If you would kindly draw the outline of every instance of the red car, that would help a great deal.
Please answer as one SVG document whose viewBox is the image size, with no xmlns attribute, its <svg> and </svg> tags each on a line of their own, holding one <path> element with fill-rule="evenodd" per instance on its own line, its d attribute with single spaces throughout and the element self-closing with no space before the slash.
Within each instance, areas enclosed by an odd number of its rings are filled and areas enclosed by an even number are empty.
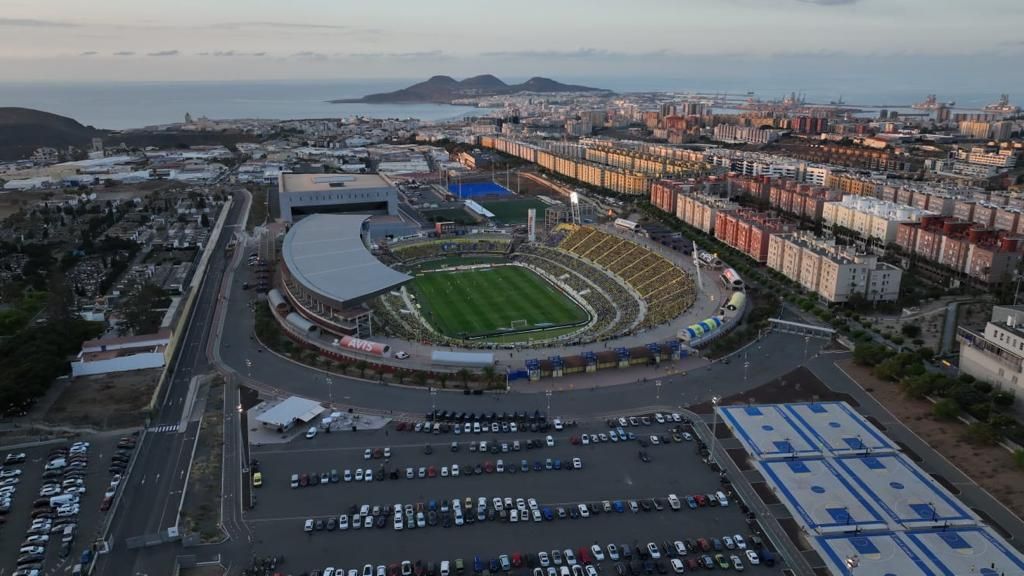
<svg viewBox="0 0 1024 576">
<path fill-rule="evenodd" d="M 100 509 L 101 511 L 105 511 L 109 510 L 112 504 L 113 498 L 111 497 L 105 497 L 101 504 Z"/>
<path fill-rule="evenodd" d="M 427 475 L 429 478 L 433 478 L 437 476 L 437 471 L 435 467 L 434 466 L 430 466 L 427 471 Z"/>
<path fill-rule="evenodd" d="M 303 487 L 307 486 L 309 483 L 309 478 L 307 474 L 304 473 L 300 475 L 299 481 L 299 485 Z"/>
<path fill-rule="evenodd" d="M 701 494 L 697 494 L 692 497 L 696 500 L 698 506 L 702 507 L 706 507 L 707 505 L 707 501 L 705 496 Z"/>
<path fill-rule="evenodd" d="M 513 553 L 511 560 L 512 565 L 517 568 L 522 566 L 523 562 L 522 555 L 519 553 Z"/>
<path fill-rule="evenodd" d="M 589 550 L 585 547 L 580 547 L 577 552 L 577 558 L 581 563 L 589 565 L 593 563 L 593 558 Z"/>
<path fill-rule="evenodd" d="M 581 443 L 581 439 L 579 435 L 575 435 L 571 436 L 570 441 L 573 445 L 577 445 Z"/>
<path fill-rule="evenodd" d="M 398 421 L 396 425 L 396 430 L 399 431 L 404 431 L 406 428 L 406 423 L 402 421 Z"/>
<path fill-rule="evenodd" d="M 483 464 L 483 468 L 486 473 L 492 473 L 494 470 L 494 465 L 491 461 L 487 461 Z"/>
<path fill-rule="evenodd" d="M 698 545 L 702 551 L 707 552 L 711 550 L 711 544 L 705 538 L 701 538 L 696 541 Z"/>
<path fill-rule="evenodd" d="M 387 576 L 399 576 L 400 572 L 400 565 L 397 563 L 393 563 L 388 565 L 387 570 Z"/>
</svg>

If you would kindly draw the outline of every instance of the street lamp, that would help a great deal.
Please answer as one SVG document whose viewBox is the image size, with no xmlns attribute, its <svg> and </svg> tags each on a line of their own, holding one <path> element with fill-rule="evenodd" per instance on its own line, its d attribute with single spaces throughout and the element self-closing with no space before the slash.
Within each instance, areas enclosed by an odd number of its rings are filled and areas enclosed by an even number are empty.
<svg viewBox="0 0 1024 576">
<path fill-rule="evenodd" d="M 329 376 L 325 376 L 325 381 L 328 387 L 329 393 L 329 403 L 333 404 L 333 379 Z"/>
<path fill-rule="evenodd" d="M 660 390 L 662 385 L 662 381 L 659 379 L 655 381 L 656 393 L 656 401 L 660 401 Z"/>
<path fill-rule="evenodd" d="M 545 395 L 547 399 L 547 415 L 550 419 L 551 413 L 551 403 L 552 391 L 553 390 L 549 389 L 545 392 Z"/>
<path fill-rule="evenodd" d="M 713 407 L 713 416 L 712 441 L 710 455 L 710 460 L 712 463 L 716 462 L 715 452 L 717 433 L 717 407 L 721 397 L 715 396 L 711 399 Z"/>
<path fill-rule="evenodd" d="M 748 370 L 750 366 L 750 362 L 745 360 L 744 363 L 743 367 L 744 371 L 744 385 L 746 386 L 748 378 Z"/>
<path fill-rule="evenodd" d="M 805 342 L 804 353 L 803 358 L 805 364 L 807 360 L 809 341 L 810 337 L 809 336 L 805 336 Z"/>
<path fill-rule="evenodd" d="M 437 390 L 432 387 L 428 389 L 431 397 L 432 413 L 436 413 L 436 400 Z"/>
</svg>

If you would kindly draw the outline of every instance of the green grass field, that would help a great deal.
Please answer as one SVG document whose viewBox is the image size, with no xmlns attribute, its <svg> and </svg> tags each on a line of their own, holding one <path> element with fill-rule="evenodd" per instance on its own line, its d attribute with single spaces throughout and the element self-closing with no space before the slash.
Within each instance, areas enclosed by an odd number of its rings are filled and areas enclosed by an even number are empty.
<svg viewBox="0 0 1024 576">
<path fill-rule="evenodd" d="M 507 200 L 485 202 L 480 204 L 495 215 L 494 219 L 504 224 L 525 224 L 527 221 L 527 210 L 534 207 L 537 211 L 538 224 L 543 222 L 546 205 L 539 200 L 531 198 Z"/>
<path fill-rule="evenodd" d="M 554 329 L 586 320 L 588 315 L 583 309 L 544 280 L 529 270 L 518 266 L 502 266 L 494 268 L 452 272 L 436 272 L 417 277 L 412 284 L 425 316 L 438 331 L 450 337 L 465 338 L 514 331 L 510 329 L 513 321 L 526 320 L 525 327 L 518 321 L 515 332 L 543 327 Z M 545 333 L 524 334 L 521 339 L 546 337 Z"/>
</svg>

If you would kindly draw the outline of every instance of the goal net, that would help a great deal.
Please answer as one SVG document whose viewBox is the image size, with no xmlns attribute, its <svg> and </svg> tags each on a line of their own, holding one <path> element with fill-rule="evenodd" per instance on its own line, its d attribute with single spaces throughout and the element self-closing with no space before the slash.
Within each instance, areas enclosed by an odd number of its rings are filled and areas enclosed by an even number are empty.
<svg viewBox="0 0 1024 576">
<path fill-rule="evenodd" d="M 529 325 L 527 320 L 523 319 L 519 320 L 512 320 L 510 323 L 510 329 L 516 329 L 527 328 Z"/>
</svg>

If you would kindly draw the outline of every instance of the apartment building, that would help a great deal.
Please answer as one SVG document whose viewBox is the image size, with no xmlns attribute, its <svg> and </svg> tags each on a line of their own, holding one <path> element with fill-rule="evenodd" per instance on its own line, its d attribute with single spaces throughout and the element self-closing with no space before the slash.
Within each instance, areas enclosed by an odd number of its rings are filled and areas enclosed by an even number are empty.
<svg viewBox="0 0 1024 576">
<path fill-rule="evenodd" d="M 900 223 L 920 221 L 921 216 L 930 212 L 913 207 L 867 197 L 845 195 L 840 202 L 824 202 L 822 220 L 826 229 L 833 230 L 837 227 L 845 228 L 854 232 L 861 238 L 877 246 L 884 246 L 895 241 Z"/>
<path fill-rule="evenodd" d="M 990 320 L 981 333 L 964 327 L 957 327 L 957 341 L 960 345 L 959 360 L 960 373 L 969 374 L 980 380 L 1002 387 L 1017 394 L 1018 398 L 1024 390 L 1024 306 L 994 306 Z"/>
<path fill-rule="evenodd" d="M 958 220 L 929 214 L 916 223 L 902 223 L 899 228 L 896 243 L 904 252 L 944 266 L 954 274 L 963 274 L 983 285 L 1001 284 L 1012 280 L 1014 273 L 1022 258 L 1020 237 L 1014 233 L 979 225 L 975 222 Z"/>
<path fill-rule="evenodd" d="M 770 213 L 740 208 L 742 209 L 718 211 L 715 216 L 714 233 L 716 238 L 730 246 L 746 254 L 758 262 L 762 263 L 766 262 L 768 257 L 769 239 L 774 234 L 793 232 L 793 226 L 778 216 Z"/>
<path fill-rule="evenodd" d="M 729 142 L 757 144 L 767 144 L 779 140 L 786 131 L 774 129 L 749 126 L 741 126 L 724 124 L 720 124 L 714 127 L 713 134 L 713 139 L 718 141 Z"/>
<path fill-rule="evenodd" d="M 840 303 L 848 301 L 853 295 L 858 294 L 871 301 L 893 301 L 898 299 L 902 274 L 900 269 L 887 263 L 879 262 L 876 256 L 851 252 L 846 248 L 807 235 L 797 234 L 775 234 L 770 237 L 766 264 L 802 286 L 806 290 L 816 293 L 823 300 L 829 303 Z"/>
</svg>

